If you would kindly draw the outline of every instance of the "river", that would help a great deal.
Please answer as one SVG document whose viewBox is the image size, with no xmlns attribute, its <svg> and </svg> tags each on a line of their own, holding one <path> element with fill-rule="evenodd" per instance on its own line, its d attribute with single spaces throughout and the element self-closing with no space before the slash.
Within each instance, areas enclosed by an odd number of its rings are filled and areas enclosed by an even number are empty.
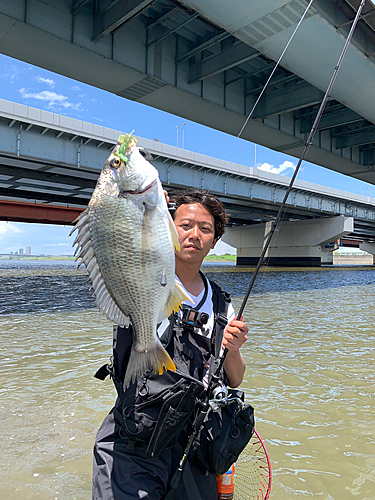
<svg viewBox="0 0 375 500">
<path fill-rule="evenodd" d="M 260 273 L 245 310 L 245 319 L 251 331 L 243 350 L 247 368 L 243 385 L 247 401 L 254 405 L 257 430 L 265 441 L 273 466 L 273 481 L 271 499 L 282 500 L 317 497 L 323 500 L 375 500 L 375 379 L 374 368 L 375 346 L 375 269 L 368 267 L 327 267 L 322 269 L 274 270 Z M 111 380 L 99 381 L 92 376 L 110 357 L 112 325 L 95 308 L 85 273 L 76 269 L 72 262 L 0 261 L 0 372 L 2 447 L 0 462 L 2 472 L 0 498 L 7 500 L 90 500 L 92 447 L 97 429 L 114 402 L 115 393 Z M 235 307 L 239 308 L 252 270 L 230 266 L 205 266 L 206 274 L 231 292 Z"/>
</svg>

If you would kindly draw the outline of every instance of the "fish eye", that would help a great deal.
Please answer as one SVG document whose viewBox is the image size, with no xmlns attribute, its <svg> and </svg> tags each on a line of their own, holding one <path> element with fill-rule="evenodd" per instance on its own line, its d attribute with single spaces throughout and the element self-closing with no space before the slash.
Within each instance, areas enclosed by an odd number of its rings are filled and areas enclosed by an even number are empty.
<svg viewBox="0 0 375 500">
<path fill-rule="evenodd" d="M 112 159 L 109 164 L 110 166 L 111 167 L 116 169 L 119 168 L 122 162 L 121 161 L 118 157 L 116 157 Z"/>
</svg>

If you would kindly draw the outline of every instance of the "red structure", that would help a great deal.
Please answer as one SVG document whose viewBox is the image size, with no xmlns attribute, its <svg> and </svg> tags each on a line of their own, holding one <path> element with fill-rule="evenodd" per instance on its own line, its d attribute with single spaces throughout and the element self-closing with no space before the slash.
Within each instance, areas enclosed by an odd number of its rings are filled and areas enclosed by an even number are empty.
<svg viewBox="0 0 375 500">
<path fill-rule="evenodd" d="M 340 246 L 347 247 L 359 248 L 361 243 L 363 243 L 363 240 L 357 240 L 345 238 L 340 240 Z"/>
<path fill-rule="evenodd" d="M 51 205 L 31 203 L 0 200 L 0 220 L 6 221 L 50 224 L 61 225 L 71 225 L 74 220 L 84 211 L 84 208 L 70 207 Z"/>
</svg>

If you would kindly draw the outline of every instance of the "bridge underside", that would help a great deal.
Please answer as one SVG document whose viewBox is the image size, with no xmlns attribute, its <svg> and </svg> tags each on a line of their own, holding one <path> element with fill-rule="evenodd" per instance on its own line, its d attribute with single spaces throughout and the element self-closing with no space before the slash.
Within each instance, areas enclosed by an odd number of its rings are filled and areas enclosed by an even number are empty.
<svg viewBox="0 0 375 500">
<path fill-rule="evenodd" d="M 20 202 L 18 207 L 11 203 L 0 213 L 0 220 L 34 221 L 58 224 L 70 224 L 88 204 L 96 184 L 99 174 L 117 139 L 119 131 L 84 122 L 0 99 L 0 196 L 5 202 Z M 232 163 L 139 137 L 139 144 L 147 149 L 154 157 L 153 163 L 158 170 L 161 181 L 170 194 L 187 187 L 209 189 L 220 197 L 230 215 L 230 225 L 253 225 L 274 220 L 289 183 L 289 178 L 268 173 L 255 168 Z M 373 198 L 356 195 L 306 182 L 297 179 L 286 205 L 284 220 L 290 221 L 321 218 L 328 219 L 338 215 L 354 218 L 354 227 L 349 237 L 358 241 L 375 242 L 375 207 Z"/>
<path fill-rule="evenodd" d="M 0 220 L 6 221 L 62 225 L 71 225 L 84 209 L 63 206 L 59 206 L 21 202 L 0 200 Z"/>
<path fill-rule="evenodd" d="M 180 2 L 175 0 L 117 0 L 63 0 L 56 2 L 15 0 L 0 4 L 0 52 L 109 91 L 119 96 L 161 109 L 231 134 L 237 135 L 307 4 L 307 0 L 237 0 L 235 4 L 213 0 Z M 359 0 L 316 0 L 302 24 L 282 63 L 245 130 L 242 137 L 275 150 L 299 157 L 316 112 L 339 55 Z M 318 130 L 307 160 L 375 185 L 375 108 L 368 103 L 375 102 L 375 58 L 374 9 L 372 3 L 368 2 Z"/>
</svg>

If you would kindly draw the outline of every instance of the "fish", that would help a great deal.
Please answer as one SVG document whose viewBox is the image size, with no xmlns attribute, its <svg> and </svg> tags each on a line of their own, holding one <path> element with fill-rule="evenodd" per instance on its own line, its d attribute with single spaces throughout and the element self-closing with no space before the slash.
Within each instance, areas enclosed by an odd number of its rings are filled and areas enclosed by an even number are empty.
<svg viewBox="0 0 375 500">
<path fill-rule="evenodd" d="M 161 375 L 166 370 L 176 371 L 175 364 L 161 343 L 157 335 L 158 314 L 163 312 L 164 318 L 178 311 L 183 301 L 191 300 L 175 277 L 175 249 L 179 250 L 178 234 L 169 212 L 157 169 L 150 163 L 151 157 L 146 151 L 136 145 L 136 140 L 132 133 L 120 135 L 117 143 L 104 165 L 87 208 L 76 220 L 71 234 L 77 231 L 73 246 L 77 245 L 76 256 L 87 268 L 97 307 L 114 324 L 128 327 L 131 322 L 133 330 L 133 341 L 123 386 L 127 387 L 150 370 Z"/>
</svg>

